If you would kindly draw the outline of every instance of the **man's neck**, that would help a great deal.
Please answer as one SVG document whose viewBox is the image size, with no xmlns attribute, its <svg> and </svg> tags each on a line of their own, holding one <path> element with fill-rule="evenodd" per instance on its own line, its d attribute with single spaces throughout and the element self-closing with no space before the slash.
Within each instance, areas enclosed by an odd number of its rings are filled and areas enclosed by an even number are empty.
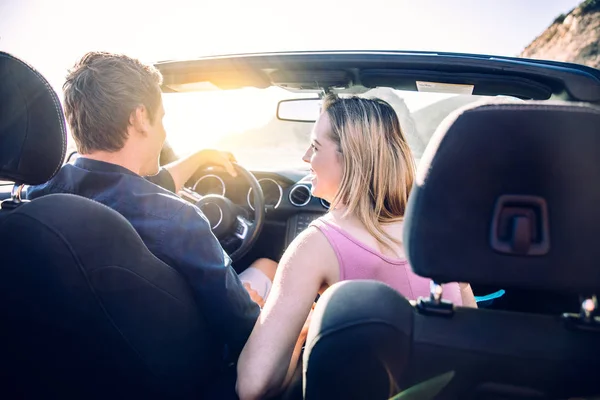
<svg viewBox="0 0 600 400">
<path fill-rule="evenodd" d="M 115 164 L 125 168 L 141 176 L 142 168 L 142 164 L 138 155 L 124 148 L 115 152 L 97 151 L 86 154 L 81 154 L 81 156 L 90 159 Z"/>
</svg>

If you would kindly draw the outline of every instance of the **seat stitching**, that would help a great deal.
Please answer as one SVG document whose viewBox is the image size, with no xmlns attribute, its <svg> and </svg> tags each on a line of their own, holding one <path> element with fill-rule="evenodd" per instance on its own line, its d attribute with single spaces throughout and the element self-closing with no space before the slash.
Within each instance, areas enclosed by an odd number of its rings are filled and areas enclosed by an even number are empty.
<svg viewBox="0 0 600 400">
<path fill-rule="evenodd" d="M 118 265 L 109 265 L 105 266 L 102 266 L 89 271 L 95 273 L 98 271 L 109 269 L 117 269 L 125 271 L 130 273 L 138 277 L 151 286 L 172 298 L 182 304 L 186 304 L 183 301 L 167 291 L 153 283 L 145 277 L 131 270 Z"/>
<path fill-rule="evenodd" d="M 61 137 L 61 153 L 63 156 L 63 160 L 66 153 L 66 129 L 64 121 L 64 117 L 56 92 L 52 88 L 44 77 L 34 68 L 32 66 L 17 58 L 9 55 L 5 53 L 11 58 L 26 67 L 38 77 L 42 82 L 45 86 L 47 91 L 50 95 L 54 104 L 56 113 L 58 116 L 60 126 L 62 134 Z M 51 176 L 54 176 L 61 166 L 64 160 L 61 161 L 55 168 Z"/>
</svg>

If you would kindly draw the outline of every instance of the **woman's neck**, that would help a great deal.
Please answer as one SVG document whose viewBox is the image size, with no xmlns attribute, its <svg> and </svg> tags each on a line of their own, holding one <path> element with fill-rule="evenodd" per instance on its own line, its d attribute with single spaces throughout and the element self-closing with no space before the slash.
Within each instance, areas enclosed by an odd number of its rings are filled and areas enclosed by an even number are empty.
<svg viewBox="0 0 600 400">
<path fill-rule="evenodd" d="M 356 218 L 353 213 L 347 214 L 347 208 L 344 206 L 336 206 L 336 208 L 332 209 L 329 210 L 329 214 L 335 218 L 341 220 L 346 220 Z"/>
<path fill-rule="evenodd" d="M 345 222 L 350 224 L 363 226 L 364 225 L 360 218 L 354 213 L 347 213 L 347 207 L 343 206 L 339 206 L 334 209 L 329 209 L 329 214 L 336 220 L 341 222 Z M 403 221 L 403 217 L 399 217 L 396 219 L 384 222 L 375 222 L 378 224 L 384 229 L 389 226 L 393 226 L 402 225 Z"/>
</svg>

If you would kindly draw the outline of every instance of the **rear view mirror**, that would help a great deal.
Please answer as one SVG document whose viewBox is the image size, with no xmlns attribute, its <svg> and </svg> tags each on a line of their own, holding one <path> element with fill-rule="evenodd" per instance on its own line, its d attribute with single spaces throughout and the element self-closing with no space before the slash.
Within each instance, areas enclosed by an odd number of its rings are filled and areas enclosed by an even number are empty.
<svg viewBox="0 0 600 400">
<path fill-rule="evenodd" d="M 322 102 L 322 100 L 317 98 L 315 99 L 311 98 L 297 99 L 283 100 L 278 103 L 277 112 L 277 118 L 284 121 L 303 122 L 315 122 L 319 116 Z"/>
</svg>

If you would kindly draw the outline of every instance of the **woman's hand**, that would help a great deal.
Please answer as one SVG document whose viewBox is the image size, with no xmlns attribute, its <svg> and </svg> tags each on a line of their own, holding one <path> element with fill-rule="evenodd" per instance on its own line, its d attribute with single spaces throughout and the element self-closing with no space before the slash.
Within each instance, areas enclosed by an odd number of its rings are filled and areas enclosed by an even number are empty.
<svg viewBox="0 0 600 400">
<path fill-rule="evenodd" d="M 251 300 L 258 304 L 261 309 L 264 307 L 265 302 L 262 296 L 259 295 L 257 291 L 253 289 L 249 283 L 245 282 L 244 281 L 243 285 L 245 289 L 246 289 L 250 296 Z"/>
<path fill-rule="evenodd" d="M 300 340 L 303 344 L 305 342 L 307 337 L 312 317 L 316 303 L 313 303 L 312 307 L 306 320 L 303 326 L 299 337 L 299 342 Z"/>
</svg>

